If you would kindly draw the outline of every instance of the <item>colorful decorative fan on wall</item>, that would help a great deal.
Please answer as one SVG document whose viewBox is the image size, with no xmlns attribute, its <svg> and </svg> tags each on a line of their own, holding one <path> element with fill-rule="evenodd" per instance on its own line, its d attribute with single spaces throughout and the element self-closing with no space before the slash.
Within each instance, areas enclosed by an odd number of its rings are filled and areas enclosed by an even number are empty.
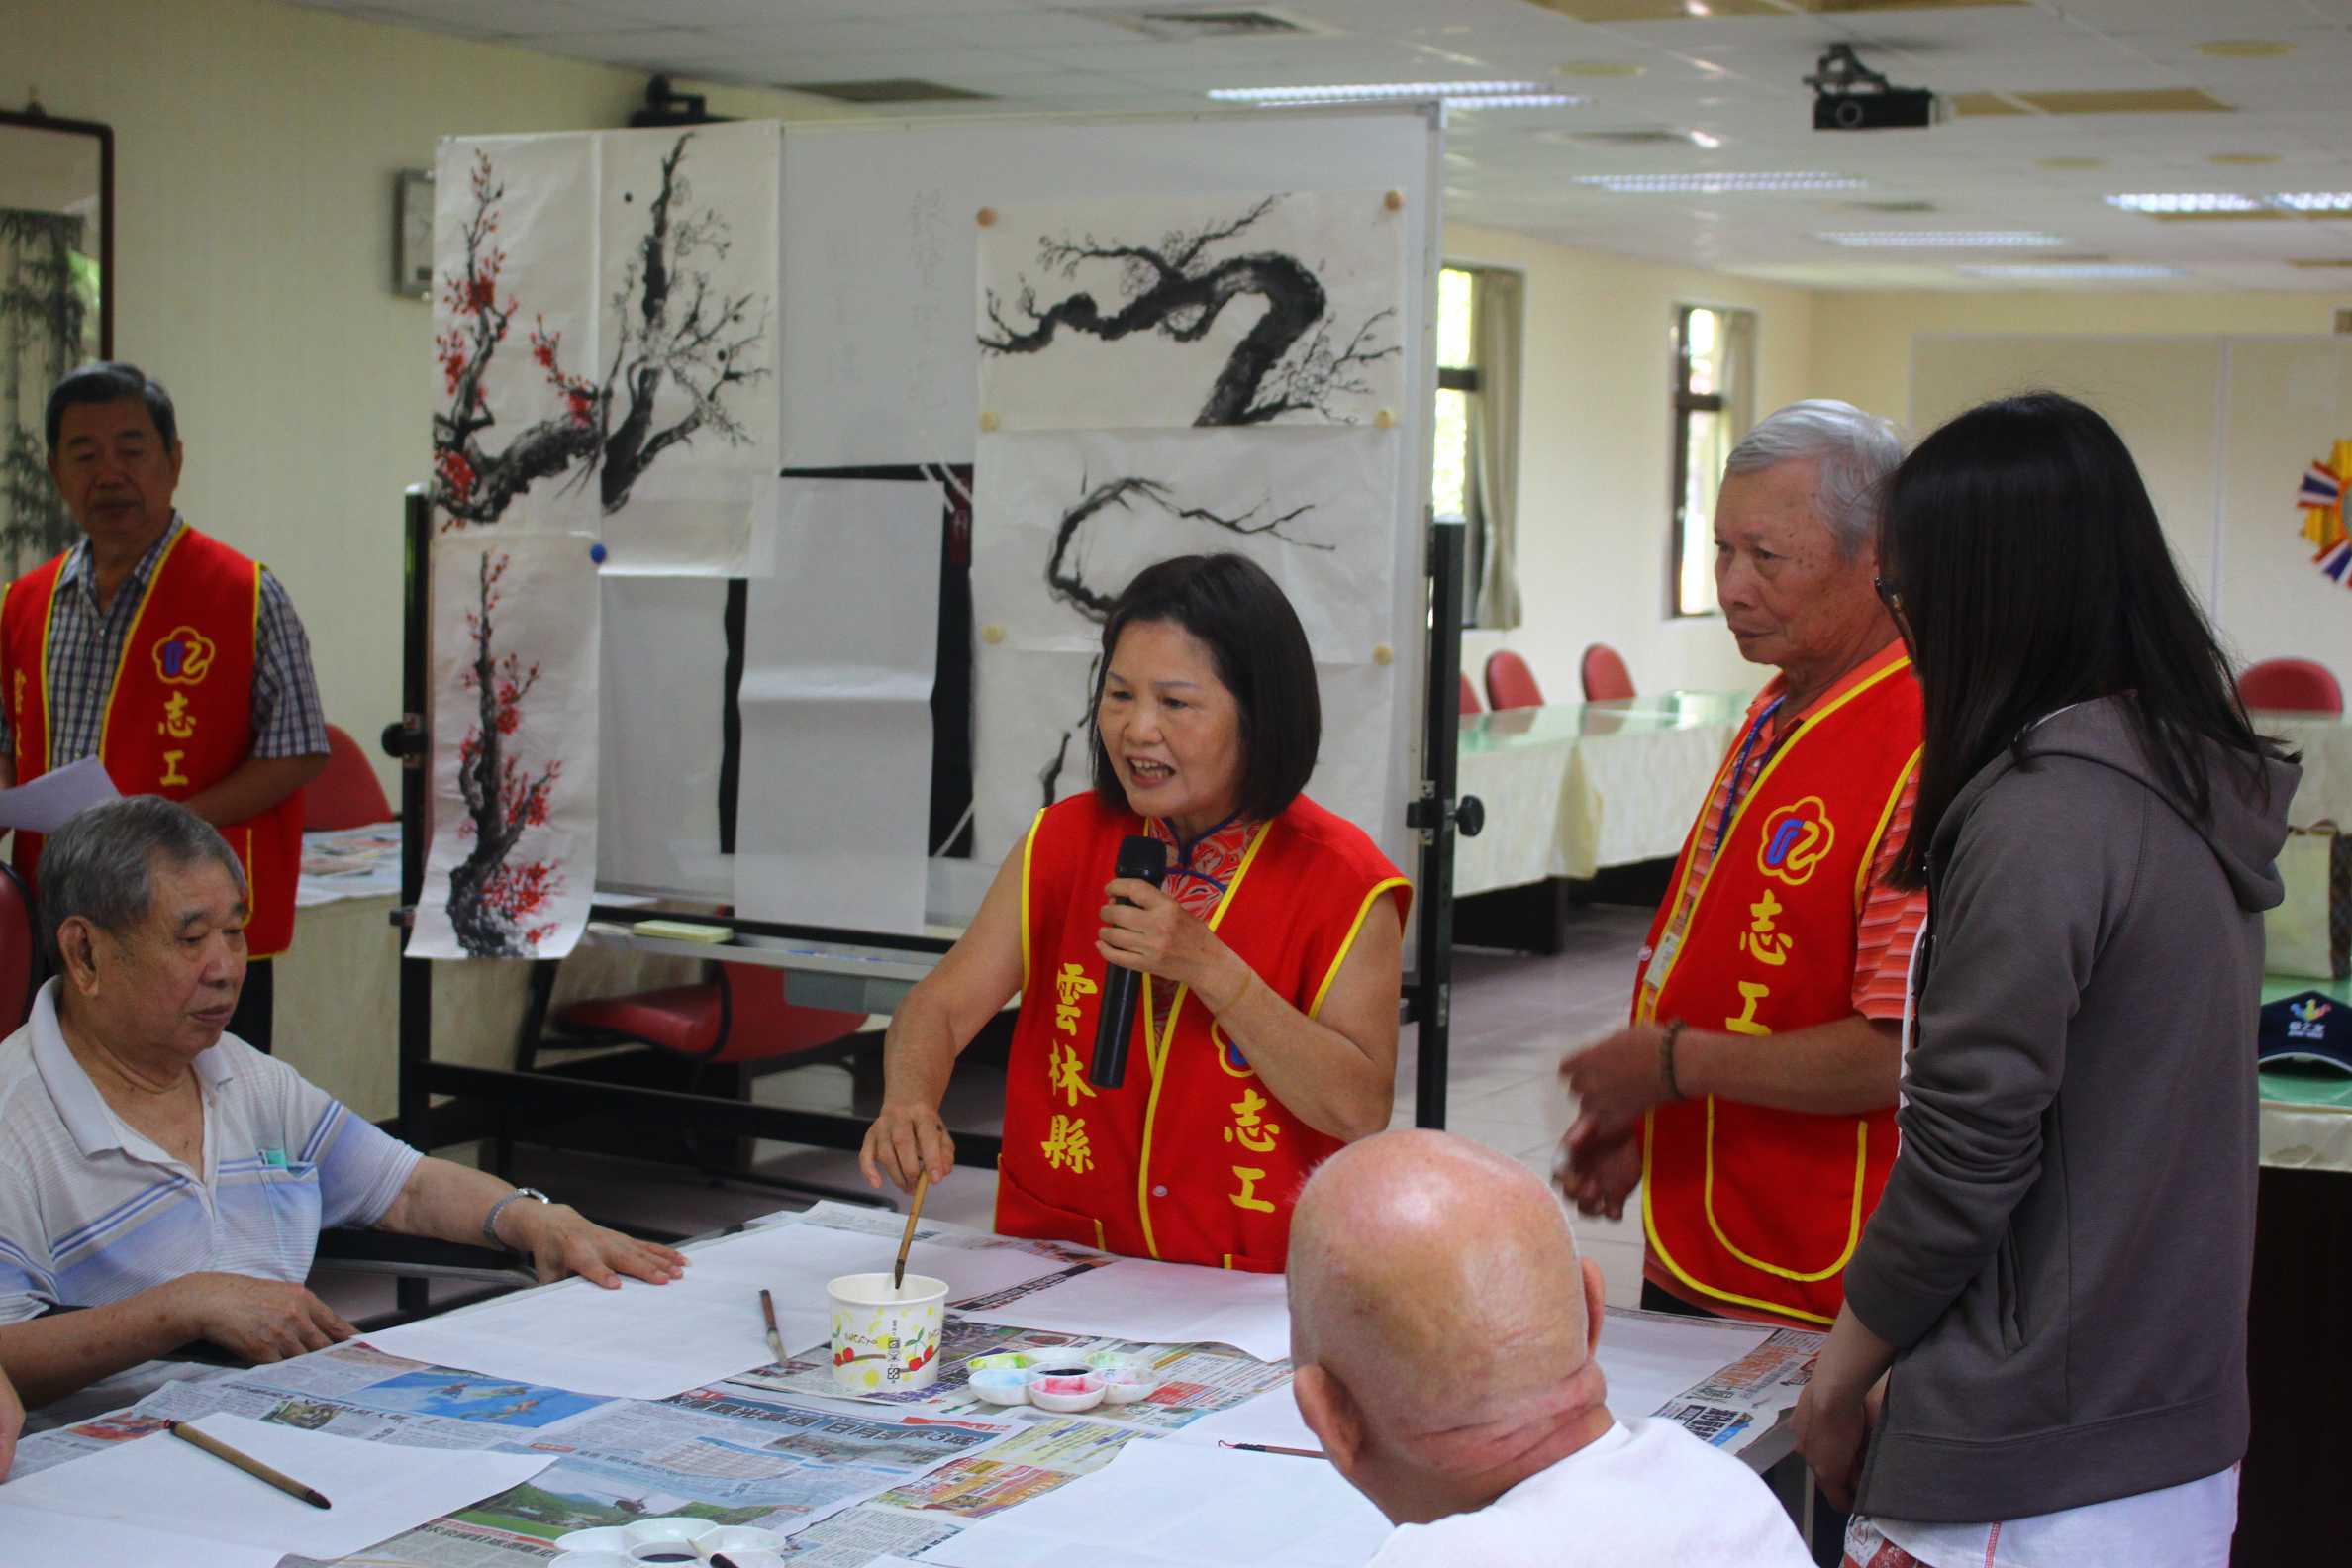
<svg viewBox="0 0 2352 1568">
<path fill-rule="evenodd" d="M 2352 532 L 2346 531 L 2344 500 L 2347 484 L 2352 482 L 2352 441 L 2337 441 L 2327 458 L 2311 463 L 2303 473 L 2297 501 L 2304 516 L 2301 532 L 2314 548 L 2313 563 L 2322 574 L 2343 587 L 2352 588 L 2347 569 L 2352 569 Z"/>
</svg>

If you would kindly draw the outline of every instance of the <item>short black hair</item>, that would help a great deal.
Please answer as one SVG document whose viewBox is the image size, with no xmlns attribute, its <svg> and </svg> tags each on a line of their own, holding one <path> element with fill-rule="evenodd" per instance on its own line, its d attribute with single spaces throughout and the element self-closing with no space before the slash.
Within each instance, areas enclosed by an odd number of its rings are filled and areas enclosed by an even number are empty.
<svg viewBox="0 0 2352 1568">
<path fill-rule="evenodd" d="M 1125 629 L 1139 623 L 1167 623 L 1181 628 L 1209 647 L 1217 676 L 1237 701 L 1243 761 L 1236 809 L 1248 820 L 1265 822 L 1281 814 L 1304 790 L 1318 759 L 1321 730 L 1320 693 L 1312 654 L 1302 623 L 1282 590 L 1265 570 L 1243 555 L 1227 552 L 1169 558 L 1140 571 L 1114 603 L 1104 626 L 1092 712 L 1098 714 L 1111 657 Z M 1129 804 L 1091 717 L 1094 788 L 1105 804 L 1123 811 Z"/>
<path fill-rule="evenodd" d="M 2136 464 L 2121 438 L 2098 412 L 2060 394 L 2042 391 L 1987 402 L 1956 417 L 1924 440 L 1891 476 L 1880 534 L 1881 578 L 1897 596 L 1924 701 L 1924 737 L 1915 810 L 1894 880 L 1903 886 L 1924 886 L 1928 852 L 1947 808 L 1972 778 L 2006 749 L 2024 760 L 2024 734 L 2037 720 L 2079 702 L 2128 693 L 2130 722 L 2159 778 L 2203 820 L 2210 808 L 2215 762 L 2241 767 L 2254 782 L 2264 780 L 2262 759 L 2293 756 L 2254 732 L 2234 687 L 2228 657 L 2181 576 Z"/>
<path fill-rule="evenodd" d="M 49 450 L 57 450 L 64 411 L 68 406 L 105 404 L 135 397 L 144 402 L 166 449 L 178 443 L 174 406 L 168 391 L 137 366 L 125 361 L 89 361 L 70 372 L 51 389 L 46 406 L 46 434 Z"/>
</svg>

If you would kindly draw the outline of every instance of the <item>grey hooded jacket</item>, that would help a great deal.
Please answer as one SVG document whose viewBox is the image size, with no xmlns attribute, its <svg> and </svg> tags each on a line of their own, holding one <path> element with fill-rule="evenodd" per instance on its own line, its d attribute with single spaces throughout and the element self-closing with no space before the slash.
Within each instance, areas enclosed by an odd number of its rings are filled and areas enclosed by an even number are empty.
<svg viewBox="0 0 2352 1568">
<path fill-rule="evenodd" d="M 2027 734 L 2024 767 L 2007 750 L 1958 794 L 1933 837 L 1928 947 L 1920 956 L 1915 1033 L 1905 1067 L 1900 1148 L 1885 1193 L 1845 1273 L 1845 1298 L 1863 1323 L 1898 1349 L 1883 1416 L 1866 1452 L 1856 1512 L 1903 1520 L 1973 1522 L 2022 1518 L 2160 1489 L 2224 1470 L 2244 1455 L 2249 1424 L 2244 1350 L 2257 1175 L 2255 1057 L 2265 911 L 2283 897 L 2275 865 L 2299 769 L 2267 763 L 2267 792 L 2237 759 L 2212 751 L 2212 808 L 2201 818 L 2166 788 L 2134 737 L 2124 697 L 2064 709 Z"/>
</svg>

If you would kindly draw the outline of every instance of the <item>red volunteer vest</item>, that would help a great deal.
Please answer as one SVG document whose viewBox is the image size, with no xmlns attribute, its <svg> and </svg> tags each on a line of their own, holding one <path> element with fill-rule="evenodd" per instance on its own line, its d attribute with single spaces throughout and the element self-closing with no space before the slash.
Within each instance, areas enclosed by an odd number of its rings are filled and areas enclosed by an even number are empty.
<svg viewBox="0 0 2352 1568">
<path fill-rule="evenodd" d="M 1736 806 L 1681 942 L 1659 945 L 1672 912 L 1684 897 L 1699 834 L 1716 833 L 1715 784 L 1684 849 L 1636 983 L 1634 1022 L 1682 1019 L 1695 1029 L 1764 1035 L 1826 1024 L 1851 1015 L 1857 931 L 1871 865 L 1919 750 L 1923 709 L 1909 660 L 1898 658 L 1798 725 Z M 1644 1122 L 1643 1218 L 1652 1253 L 1680 1283 L 1703 1296 L 1810 1323 L 1830 1323 L 1842 1302 L 1842 1271 L 1883 1189 L 1897 1146 L 1892 1109 L 1857 1117 L 1799 1113 L 1710 1098 L 1655 1107 Z"/>
<path fill-rule="evenodd" d="M 183 800 L 217 783 L 247 759 L 252 747 L 251 685 L 257 655 L 258 565 L 192 528 L 183 528 L 158 561 L 125 641 L 102 725 L 98 755 L 119 792 Z M 0 614 L 0 667 L 5 669 L 17 781 L 27 783 L 50 768 L 48 646 L 56 585 L 65 557 L 61 555 L 9 584 Z M 290 946 L 301 846 L 302 810 L 299 792 L 261 816 L 221 830 L 245 870 L 248 887 L 247 948 L 252 958 L 273 956 Z M 33 886 L 42 836 L 18 833 L 13 859 L 19 874 Z"/>
<path fill-rule="evenodd" d="M 1095 948 L 1105 886 L 1122 837 L 1143 831 L 1143 819 L 1105 807 L 1092 792 L 1064 799 L 1038 815 L 1023 852 L 1024 986 L 1010 1058 L 996 1226 L 1001 1233 L 1072 1241 L 1129 1255 L 1265 1272 L 1283 1270 L 1294 1202 L 1310 1170 L 1342 1145 L 1309 1127 L 1269 1093 L 1201 1003 L 1146 976 L 1126 1079 L 1116 1091 L 1087 1081 L 1107 965 Z M 1211 929 L 1286 1001 L 1313 1019 L 1377 898 L 1394 895 L 1402 918 L 1411 887 L 1360 830 L 1303 797 L 1257 833 L 1210 921 Z"/>
</svg>

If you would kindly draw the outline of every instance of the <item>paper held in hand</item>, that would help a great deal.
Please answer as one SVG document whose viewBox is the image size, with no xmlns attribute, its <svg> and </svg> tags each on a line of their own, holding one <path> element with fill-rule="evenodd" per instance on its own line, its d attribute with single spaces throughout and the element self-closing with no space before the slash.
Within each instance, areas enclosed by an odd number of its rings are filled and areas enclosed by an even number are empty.
<svg viewBox="0 0 2352 1568">
<path fill-rule="evenodd" d="M 0 828 L 47 834 L 52 833 L 83 809 L 119 798 L 119 793 L 102 762 L 92 755 L 44 774 L 24 785 L 0 791 Z"/>
</svg>

